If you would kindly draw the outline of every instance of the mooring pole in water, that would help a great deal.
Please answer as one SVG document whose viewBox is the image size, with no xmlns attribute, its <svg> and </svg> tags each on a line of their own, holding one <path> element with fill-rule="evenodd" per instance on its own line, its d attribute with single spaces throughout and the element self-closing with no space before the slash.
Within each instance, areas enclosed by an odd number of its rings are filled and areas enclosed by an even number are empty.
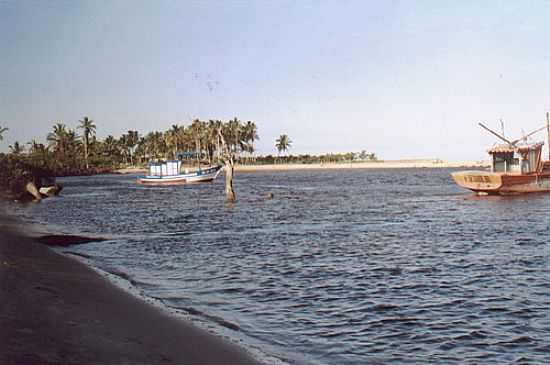
<svg viewBox="0 0 550 365">
<path fill-rule="evenodd" d="M 546 119 L 547 135 L 547 139 L 549 155 L 549 160 L 550 158 L 550 119 L 549 112 L 547 112 L 546 115 Z"/>
</svg>

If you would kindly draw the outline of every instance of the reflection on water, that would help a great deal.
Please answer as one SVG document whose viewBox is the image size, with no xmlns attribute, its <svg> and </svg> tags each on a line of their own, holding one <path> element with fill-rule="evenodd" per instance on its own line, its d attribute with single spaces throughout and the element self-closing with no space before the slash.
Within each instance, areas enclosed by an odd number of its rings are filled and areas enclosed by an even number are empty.
<svg viewBox="0 0 550 365">
<path fill-rule="evenodd" d="M 214 183 L 187 187 L 145 187 L 136 185 L 130 176 L 104 176 L 66 179 L 62 197 L 18 209 L 27 219 L 62 227 L 69 232 L 86 232 L 114 238 L 110 241 L 71 248 L 91 257 L 95 266 L 127 276 L 144 293 L 202 319 L 220 324 L 250 345 L 295 363 L 320 364 L 411 363 L 456 364 L 548 363 L 550 320 L 549 231 L 550 195 L 477 198 L 453 185 L 448 170 L 413 170 L 356 170 L 237 174 L 235 184 L 239 201 L 234 205 L 223 204 L 223 177 Z M 265 197 L 267 191 L 274 194 L 273 200 Z"/>
</svg>

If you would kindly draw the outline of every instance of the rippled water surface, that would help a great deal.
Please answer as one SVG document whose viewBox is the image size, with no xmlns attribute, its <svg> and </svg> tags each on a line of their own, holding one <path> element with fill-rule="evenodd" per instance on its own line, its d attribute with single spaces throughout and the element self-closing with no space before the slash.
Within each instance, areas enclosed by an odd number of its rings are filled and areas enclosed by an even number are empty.
<svg viewBox="0 0 550 365">
<path fill-rule="evenodd" d="M 136 185 L 134 176 L 104 176 L 64 179 L 66 187 L 61 197 L 17 209 L 29 220 L 55 226 L 69 232 L 85 232 L 111 237 L 109 241 L 70 248 L 91 257 L 91 262 L 102 269 L 124 275 L 145 295 L 158 298 L 167 306 L 179 309 L 197 319 L 223 326 L 231 336 L 293 364 L 456 364 L 550 363 L 550 251 L 548 241 L 550 230 L 550 194 L 536 194 L 527 196 L 478 198 L 452 184 L 448 170 L 415 170 L 356 170 L 237 174 L 235 183 L 238 201 L 234 206 L 224 204 L 222 177 L 212 184 L 184 187 L 145 187 Z M 269 191 L 275 195 L 271 200 L 265 196 Z"/>
</svg>

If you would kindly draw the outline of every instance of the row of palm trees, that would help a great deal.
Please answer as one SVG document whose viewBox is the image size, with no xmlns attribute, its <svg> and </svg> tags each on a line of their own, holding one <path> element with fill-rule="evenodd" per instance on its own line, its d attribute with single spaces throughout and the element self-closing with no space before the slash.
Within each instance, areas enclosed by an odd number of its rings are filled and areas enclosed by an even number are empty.
<svg viewBox="0 0 550 365">
<path fill-rule="evenodd" d="M 206 161 L 211 164 L 216 163 L 220 160 L 221 147 L 218 131 L 222 133 L 232 155 L 240 162 L 248 162 L 253 159 L 255 148 L 254 143 L 259 140 L 258 129 L 255 123 L 251 121 L 244 123 L 235 118 L 226 122 L 218 120 L 202 121 L 196 118 L 187 126 L 175 124 L 165 131 L 154 131 L 142 136 L 138 131 L 130 130 L 118 138 L 111 135 L 102 140 L 97 139 L 95 122 L 87 116 L 79 120 L 77 128 L 72 129 L 60 122 L 55 124 L 46 139 L 46 145 L 33 140 L 28 143 L 28 149 L 16 142 L 10 148 L 12 154 L 23 155 L 35 164 L 52 168 L 62 168 L 117 167 L 123 164 L 127 165 L 142 164 L 151 160 L 186 158 L 191 160 Z M 7 129 L 0 127 L 0 140 Z"/>
</svg>

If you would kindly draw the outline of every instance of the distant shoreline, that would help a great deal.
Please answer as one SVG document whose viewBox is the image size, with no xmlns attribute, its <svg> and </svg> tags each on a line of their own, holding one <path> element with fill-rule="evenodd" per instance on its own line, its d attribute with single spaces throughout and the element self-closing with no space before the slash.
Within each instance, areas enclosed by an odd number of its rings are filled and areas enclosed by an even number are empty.
<svg viewBox="0 0 550 365">
<path fill-rule="evenodd" d="M 268 171 L 310 170 L 323 169 L 390 169 L 413 168 L 483 168 L 491 166 L 487 161 L 472 161 L 450 162 L 435 160 L 395 160 L 397 161 L 363 162 L 339 163 L 297 164 L 281 164 L 259 165 L 236 165 L 234 170 L 243 172 Z"/>
<path fill-rule="evenodd" d="M 282 171 L 301 170 L 343 169 L 393 169 L 416 168 L 485 168 L 490 167 L 489 161 L 464 161 L 450 162 L 438 160 L 432 160 L 426 159 L 424 160 L 404 160 L 382 161 L 363 162 L 333 163 L 299 164 L 287 164 L 283 163 L 279 164 L 253 165 L 235 165 L 235 171 L 240 172 Z M 145 173 L 148 171 L 144 168 L 138 167 L 131 167 L 114 170 L 114 172 L 120 174 L 132 174 Z"/>
</svg>

